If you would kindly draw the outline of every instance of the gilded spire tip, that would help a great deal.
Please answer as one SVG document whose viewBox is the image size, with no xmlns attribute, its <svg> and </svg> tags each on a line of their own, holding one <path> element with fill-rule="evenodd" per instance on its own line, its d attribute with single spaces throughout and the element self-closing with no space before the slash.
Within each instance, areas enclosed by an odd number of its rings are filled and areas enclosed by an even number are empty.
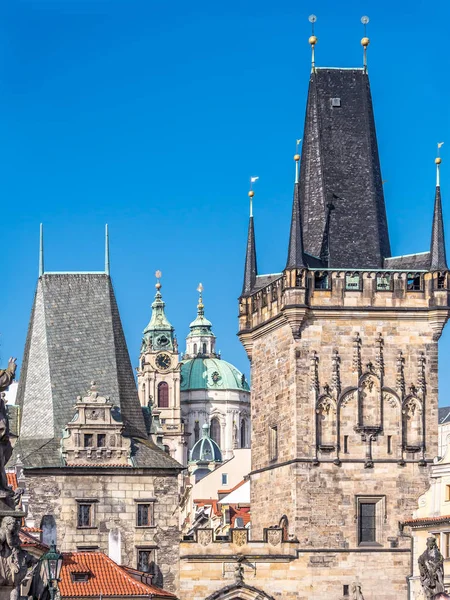
<svg viewBox="0 0 450 600">
<path fill-rule="evenodd" d="M 299 163 L 300 159 L 299 146 L 302 140 L 301 138 L 296 140 L 296 152 L 294 156 L 295 166 L 295 183 L 297 184 L 299 181 Z"/>
<path fill-rule="evenodd" d="M 309 22 L 311 23 L 312 29 L 311 36 L 310 36 L 308 41 L 311 46 L 312 53 L 312 57 L 311 61 L 312 65 L 312 71 L 315 71 L 315 45 L 317 44 L 318 40 L 316 36 L 315 37 L 315 32 L 314 25 L 317 20 L 317 19 L 316 15 L 312 14 L 308 17 Z"/>
<path fill-rule="evenodd" d="M 157 290 L 159 292 L 162 286 L 161 282 L 160 284 L 160 278 L 162 277 L 162 273 L 159 269 L 155 272 L 155 276 L 157 280 L 157 282 L 155 285 L 155 287 Z"/>
<path fill-rule="evenodd" d="M 248 195 L 250 199 L 250 217 L 253 217 L 253 198 L 255 194 L 252 188 L 253 188 L 253 184 L 259 179 L 259 176 L 255 176 L 250 178 L 250 190 L 248 193 Z"/>
<path fill-rule="evenodd" d="M 444 143 L 445 142 L 439 142 L 437 145 L 437 157 L 435 158 L 436 170 L 436 186 L 440 188 L 440 166 L 442 162 L 442 160 L 440 156 L 440 150 Z"/>
<path fill-rule="evenodd" d="M 363 47 L 363 53 L 364 53 L 363 57 L 364 71 L 367 71 L 367 49 L 369 45 L 370 41 L 366 34 L 367 32 L 367 25 L 369 22 L 369 17 L 364 15 L 361 19 L 361 23 L 363 24 L 364 28 L 364 35 L 362 39 L 361 40 L 361 44 Z"/>
</svg>

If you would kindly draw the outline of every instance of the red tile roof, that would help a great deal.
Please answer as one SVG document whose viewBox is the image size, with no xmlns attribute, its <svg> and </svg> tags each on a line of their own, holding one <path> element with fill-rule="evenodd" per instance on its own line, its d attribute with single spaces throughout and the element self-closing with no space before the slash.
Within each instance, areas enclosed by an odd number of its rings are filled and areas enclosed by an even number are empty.
<svg viewBox="0 0 450 600">
<path fill-rule="evenodd" d="M 31 527 L 24 526 L 21 530 L 28 533 L 42 533 L 42 529 L 35 527 Z"/>
<path fill-rule="evenodd" d="M 233 487 L 229 489 L 226 489 L 218 490 L 218 494 L 228 494 L 239 488 L 246 483 L 246 481 L 245 479 L 241 481 Z"/>
<path fill-rule="evenodd" d="M 193 501 L 197 508 L 208 506 L 211 506 L 213 511 L 216 516 L 220 516 L 222 514 L 220 509 L 218 506 L 219 501 L 218 500 L 208 499 L 199 499 Z"/>
<path fill-rule="evenodd" d="M 136 580 L 106 555 L 99 552 L 74 552 L 72 553 L 63 553 L 63 563 L 61 571 L 59 588 L 61 593 L 61 597 L 70 598 L 82 597 L 141 596 L 148 598 L 159 598 L 176 599 L 174 595 L 152 585 L 145 584 Z M 84 572 L 89 574 L 87 581 L 77 582 L 72 581 L 72 573 L 82 573 Z"/>
<path fill-rule="evenodd" d="M 405 520 L 402 524 L 413 527 L 415 526 L 419 526 L 423 523 L 424 525 L 431 524 L 436 524 L 441 523 L 450 522 L 450 515 L 444 516 L 427 517 L 423 517 L 419 518 Z"/>
<path fill-rule="evenodd" d="M 18 487 L 18 484 L 16 475 L 15 471 L 11 472 L 11 471 L 7 472 L 6 471 L 7 481 L 8 485 L 11 486 L 15 491 Z"/>
<path fill-rule="evenodd" d="M 45 544 L 43 543 L 37 538 L 27 531 L 22 528 L 19 532 L 19 538 L 21 542 L 21 546 L 24 548 L 28 548 L 32 547 L 41 551 L 45 552 L 50 548 Z"/>
<path fill-rule="evenodd" d="M 240 516 L 243 520 L 244 527 L 249 523 L 251 519 L 250 514 L 250 506 L 242 506 L 234 504 L 230 504 L 230 517 L 231 527 L 235 527 L 235 519 Z"/>
</svg>

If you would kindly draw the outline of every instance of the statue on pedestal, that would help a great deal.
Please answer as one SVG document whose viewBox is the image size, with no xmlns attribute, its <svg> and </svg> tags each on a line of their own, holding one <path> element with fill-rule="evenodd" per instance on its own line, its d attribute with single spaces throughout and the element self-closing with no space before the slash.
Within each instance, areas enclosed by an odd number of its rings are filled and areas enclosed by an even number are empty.
<svg viewBox="0 0 450 600">
<path fill-rule="evenodd" d="M 5 400 L 3 392 L 7 389 L 14 379 L 16 368 L 16 358 L 10 358 L 6 369 L 0 369 L 0 599 L 19 600 L 21 584 L 27 576 L 31 576 L 34 567 L 38 561 L 30 554 L 22 549 L 20 545 L 20 539 L 18 534 L 25 513 L 17 508 L 20 502 L 20 497 L 23 490 L 14 490 L 7 484 L 6 465 L 12 454 L 12 447 L 9 436 L 9 424 Z"/>
<path fill-rule="evenodd" d="M 437 594 L 441 592 L 445 592 L 444 583 L 443 557 L 437 546 L 436 539 L 433 537 L 427 537 L 427 548 L 419 558 L 418 560 L 420 575 L 420 579 L 423 591 L 427 599 L 431 599 Z"/>
</svg>

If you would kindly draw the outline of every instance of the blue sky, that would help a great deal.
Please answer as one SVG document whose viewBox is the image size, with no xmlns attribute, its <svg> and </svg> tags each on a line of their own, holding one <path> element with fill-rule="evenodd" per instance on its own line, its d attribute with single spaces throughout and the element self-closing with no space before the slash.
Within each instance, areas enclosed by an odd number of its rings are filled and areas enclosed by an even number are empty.
<svg viewBox="0 0 450 600">
<path fill-rule="evenodd" d="M 21 357 L 37 278 L 39 222 L 44 222 L 47 270 L 102 270 L 104 223 L 110 226 L 112 275 L 133 363 L 137 364 L 141 332 L 149 319 L 156 268 L 163 271 L 163 294 L 182 349 L 190 321 L 195 317 L 198 281 L 204 283 L 206 314 L 212 320 L 223 357 L 248 374 L 249 364 L 237 338 L 237 298 L 241 289 L 248 214 L 248 178 L 257 174 L 255 211 L 259 272 L 280 272 L 286 257 L 292 194 L 295 139 L 302 136 L 310 60 L 308 14 L 316 13 L 318 39 L 316 61 L 318 66 L 362 66 L 360 17 L 369 14 L 369 65 L 393 254 L 428 250 L 434 194 L 436 142 L 444 140 L 442 176 L 444 215 L 450 229 L 450 143 L 448 27 L 450 12 L 448 0 L 399 2 L 351 0 L 345 2 L 282 0 L 209 1 L 17 0 L 0 5 L 0 100 L 2 228 L 0 326 L 2 364 L 12 354 Z M 450 370 L 445 368 L 450 348 L 449 330 L 441 340 L 440 378 L 441 403 L 450 403 L 446 388 L 450 382 Z"/>
</svg>

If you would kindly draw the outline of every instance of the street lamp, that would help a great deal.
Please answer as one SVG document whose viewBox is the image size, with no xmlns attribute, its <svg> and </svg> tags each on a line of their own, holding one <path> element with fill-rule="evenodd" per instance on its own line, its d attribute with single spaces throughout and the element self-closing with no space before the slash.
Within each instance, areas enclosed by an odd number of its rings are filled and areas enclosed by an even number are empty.
<svg viewBox="0 0 450 600">
<path fill-rule="evenodd" d="M 57 551 L 55 543 L 52 542 L 50 550 L 41 557 L 41 571 L 44 584 L 48 587 L 51 600 L 54 600 L 55 595 L 57 588 L 57 583 L 61 580 L 59 578 L 63 560 L 63 555 Z"/>
</svg>

